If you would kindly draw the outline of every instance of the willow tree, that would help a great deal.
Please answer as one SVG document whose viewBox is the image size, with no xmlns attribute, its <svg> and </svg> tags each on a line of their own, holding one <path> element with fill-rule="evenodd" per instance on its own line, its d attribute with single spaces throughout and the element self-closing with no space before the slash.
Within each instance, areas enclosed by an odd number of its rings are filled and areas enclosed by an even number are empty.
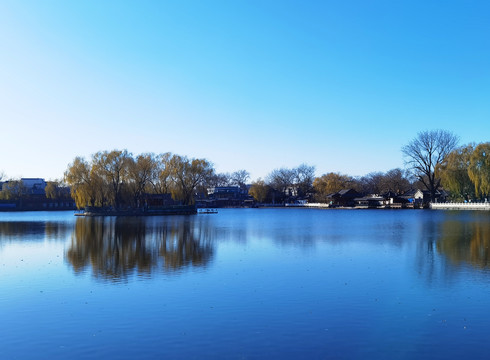
<svg viewBox="0 0 490 360">
<path fill-rule="evenodd" d="M 148 189 L 153 180 L 157 175 L 158 161 L 154 154 L 147 153 L 136 156 L 136 159 L 128 158 L 128 166 L 127 187 L 131 195 L 133 206 L 140 207 L 143 201 L 143 195 L 150 189 Z"/>
<path fill-rule="evenodd" d="M 109 152 L 107 151 L 99 152 L 93 155 L 92 164 L 92 171 L 102 178 L 103 182 L 108 186 L 109 192 L 109 203 L 119 209 L 121 203 L 123 183 L 127 180 L 129 172 L 129 167 L 131 159 L 131 154 L 126 150 L 113 150 Z"/>
<path fill-rule="evenodd" d="M 470 158 L 470 163 L 468 169 L 468 174 L 470 178 L 473 182 L 475 186 L 475 190 L 476 196 L 485 197 L 490 194 L 490 142 L 486 142 L 478 145 L 473 152 Z"/>
<path fill-rule="evenodd" d="M 187 157 L 178 155 L 173 155 L 169 162 L 169 168 L 175 183 L 172 189 L 172 195 L 174 199 L 181 200 L 184 204 L 189 205 L 194 203 L 194 193 L 198 187 L 204 187 L 207 181 L 213 173 L 213 168 L 211 163 L 204 159 L 188 159 Z"/>
<path fill-rule="evenodd" d="M 1 199 L 8 200 L 19 200 L 27 195 L 27 190 L 22 180 L 9 180 L 8 182 L 4 183 L 0 193 Z"/>
<path fill-rule="evenodd" d="M 353 179 L 346 175 L 331 172 L 316 178 L 313 183 L 313 187 L 316 194 L 317 199 L 320 201 L 326 201 L 329 194 L 331 194 L 347 188 L 353 186 Z"/>
<path fill-rule="evenodd" d="M 68 167 L 64 175 L 64 180 L 70 187 L 71 196 L 75 201 L 77 208 L 82 208 L 86 206 L 95 206 L 98 198 L 97 193 L 98 189 L 96 185 L 97 181 L 91 170 L 91 165 L 84 159 L 80 157 L 76 157 L 73 162 Z"/>
<path fill-rule="evenodd" d="M 155 165 L 156 167 L 152 178 L 150 182 L 152 188 L 152 192 L 159 194 L 166 194 L 171 193 L 171 190 L 173 182 L 172 173 L 170 163 L 170 159 L 172 158 L 172 154 L 169 152 L 157 155 L 155 159 L 156 163 Z"/>
<path fill-rule="evenodd" d="M 469 144 L 457 148 L 448 154 L 444 161 L 436 167 L 436 175 L 441 178 L 441 183 L 445 189 L 449 190 L 453 199 L 467 199 L 473 196 L 475 187 L 469 175 L 468 170 L 471 156 L 474 151 L 474 144 Z"/>
<path fill-rule="evenodd" d="M 70 197 L 70 192 L 68 187 L 60 180 L 56 180 L 54 181 L 48 181 L 45 188 L 45 192 L 46 198 L 51 199 L 66 199 Z"/>
<path fill-rule="evenodd" d="M 432 202 L 435 201 L 435 196 L 436 192 L 440 186 L 441 180 L 435 172 L 437 166 L 444 162 L 449 153 L 454 150 L 458 142 L 458 137 L 450 132 L 443 130 L 434 130 L 430 131 L 419 132 L 416 138 L 412 140 L 402 148 L 402 152 L 405 158 L 406 163 L 416 177 L 427 189 L 430 193 Z"/>
<path fill-rule="evenodd" d="M 262 203 L 265 201 L 269 193 L 270 189 L 270 188 L 263 180 L 259 178 L 257 181 L 253 182 L 249 190 L 249 195 L 251 195 L 257 202 Z"/>
</svg>

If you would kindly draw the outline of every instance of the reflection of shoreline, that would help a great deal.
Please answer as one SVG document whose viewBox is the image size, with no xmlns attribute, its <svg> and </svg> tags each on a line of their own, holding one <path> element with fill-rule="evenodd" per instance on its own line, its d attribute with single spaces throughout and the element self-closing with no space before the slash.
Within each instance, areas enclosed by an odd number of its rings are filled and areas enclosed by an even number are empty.
<svg viewBox="0 0 490 360">
<path fill-rule="evenodd" d="M 453 220 L 442 223 L 440 234 L 440 238 L 437 244 L 437 250 L 444 255 L 454 264 L 459 264 L 466 263 L 478 268 L 487 268 L 490 264 L 490 222 L 486 221 L 474 221 L 470 222 Z"/>
<path fill-rule="evenodd" d="M 20 237 L 22 240 L 41 241 L 46 238 L 56 240 L 65 240 L 69 233 L 72 229 L 72 225 L 62 222 L 28 221 L 8 221 L 4 222 L 0 222 L 0 240 L 18 240 Z"/>
<path fill-rule="evenodd" d="M 137 217 L 133 218 L 89 218 L 77 218 L 70 247 L 65 255 L 77 273 L 82 272 L 90 265 L 95 276 L 107 279 L 116 280 L 127 277 L 133 274 L 148 274 L 155 270 L 160 270 L 174 272 L 192 266 L 204 267 L 211 261 L 214 251 L 211 241 L 202 223 L 196 222 L 191 218 L 156 221 L 152 218 Z"/>
</svg>

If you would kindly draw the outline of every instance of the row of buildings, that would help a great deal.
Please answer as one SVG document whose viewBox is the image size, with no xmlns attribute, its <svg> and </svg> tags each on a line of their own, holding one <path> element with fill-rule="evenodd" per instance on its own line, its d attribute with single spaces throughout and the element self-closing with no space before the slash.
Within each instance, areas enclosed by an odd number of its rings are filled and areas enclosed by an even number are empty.
<svg viewBox="0 0 490 360">
<path fill-rule="evenodd" d="M 393 192 L 387 192 L 383 194 L 362 194 L 352 189 L 346 189 L 328 195 L 327 198 L 329 207 L 345 207 L 368 208 L 418 208 L 427 207 L 430 202 L 431 196 L 430 192 L 417 189 L 412 189 L 402 194 L 397 194 Z M 447 202 L 448 194 L 443 190 L 436 192 L 436 202 Z"/>
<path fill-rule="evenodd" d="M 28 211 L 51 210 L 72 210 L 76 209 L 75 203 L 67 193 L 63 196 L 56 198 L 47 198 L 46 191 L 47 182 L 41 178 L 21 178 L 21 180 L 0 182 L 0 211 Z"/>
<path fill-rule="evenodd" d="M 238 207 L 251 207 L 255 204 L 253 197 L 249 195 L 249 190 L 250 186 L 238 187 L 240 186 L 223 186 L 221 187 L 214 187 L 208 188 L 206 194 L 198 194 L 196 202 L 197 207 L 206 208 Z"/>
<path fill-rule="evenodd" d="M 363 194 L 358 192 L 353 189 L 344 189 L 328 195 L 326 199 L 325 207 L 345 207 L 368 208 L 418 208 L 427 207 L 430 201 L 430 192 L 417 189 L 412 189 L 402 194 L 397 194 L 393 192 L 388 192 L 381 194 Z M 215 187 L 208 189 L 208 193 L 198 197 L 197 202 L 198 207 L 250 207 L 255 205 L 255 200 L 248 194 L 248 188 L 241 188 L 237 186 L 230 186 L 226 187 Z M 312 195 L 300 198 L 291 193 L 286 195 L 285 202 L 291 205 L 305 205 L 311 200 Z M 448 194 L 443 190 L 436 192 L 436 202 L 444 202 L 447 200 Z"/>
<path fill-rule="evenodd" d="M 43 178 L 23 178 L 19 181 L 9 182 L 10 181 L 0 182 L 0 200 L 0 210 L 60 210 L 75 209 L 75 203 L 67 194 L 59 199 L 47 199 L 45 190 L 47 183 Z M 401 194 L 390 192 L 382 194 L 365 194 L 359 193 L 353 189 L 344 189 L 326 196 L 326 206 L 331 207 L 383 208 L 418 208 L 427 206 L 430 201 L 430 192 L 417 189 L 413 189 Z M 196 206 L 202 208 L 243 207 L 251 207 L 257 204 L 249 193 L 249 186 L 224 186 L 208 188 L 206 193 L 196 194 Z M 176 205 L 170 194 L 159 195 L 149 195 L 145 200 L 148 207 Z M 12 190 L 13 183 L 22 187 L 23 196 L 15 200 L 9 200 L 1 194 Z M 311 196 L 300 198 L 291 194 L 284 194 L 288 203 L 295 203 L 302 206 L 311 200 Z M 437 202 L 445 202 L 448 194 L 443 190 L 436 193 Z"/>
</svg>

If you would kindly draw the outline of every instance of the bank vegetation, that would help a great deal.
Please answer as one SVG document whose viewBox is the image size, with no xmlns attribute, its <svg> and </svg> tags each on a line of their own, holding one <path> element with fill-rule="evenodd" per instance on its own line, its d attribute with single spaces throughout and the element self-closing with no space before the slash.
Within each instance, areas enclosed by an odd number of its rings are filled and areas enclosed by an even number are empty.
<svg viewBox="0 0 490 360">
<path fill-rule="evenodd" d="M 294 201 L 327 202 L 330 195 L 344 189 L 352 189 L 361 194 L 401 194 L 412 189 L 426 190 L 433 201 L 438 190 L 446 190 L 451 200 L 458 201 L 482 200 L 488 198 L 490 191 L 490 142 L 476 144 L 458 145 L 459 140 L 457 136 L 445 130 L 422 131 L 401 149 L 406 165 L 405 169 L 396 168 L 385 172 L 372 172 L 364 176 L 357 177 L 332 171 L 316 177 L 315 167 L 305 163 L 293 168 L 285 167 L 274 169 L 264 178 L 260 178 L 250 183 L 250 173 L 244 169 L 230 173 L 217 173 L 210 161 L 203 158 L 192 158 L 166 152 L 161 154 L 147 153 L 135 155 L 125 150 L 100 151 L 92 155 L 90 160 L 77 156 L 65 171 L 63 180 L 48 182 L 45 189 L 46 198 L 65 198 L 70 193 L 78 208 L 91 207 L 132 208 L 137 209 L 146 206 L 148 196 L 168 196 L 176 203 L 184 205 L 194 205 L 197 198 L 205 198 L 212 187 L 237 187 L 257 203 L 281 204 Z M 14 200 L 28 196 L 19 178 L 3 182 L 0 193 L 0 200 Z M 0 180 L 7 178 L 4 173 L 0 173 Z"/>
</svg>

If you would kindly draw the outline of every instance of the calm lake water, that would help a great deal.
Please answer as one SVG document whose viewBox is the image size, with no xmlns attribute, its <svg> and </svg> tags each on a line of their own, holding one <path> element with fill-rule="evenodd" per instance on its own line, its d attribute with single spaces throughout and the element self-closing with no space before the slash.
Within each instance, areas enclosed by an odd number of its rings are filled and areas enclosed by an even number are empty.
<svg viewBox="0 0 490 360">
<path fill-rule="evenodd" d="M 314 359 L 409 359 L 488 358 L 490 349 L 490 214 L 486 212 L 454 212 L 419 210 L 224 209 L 215 215 L 133 218 L 77 218 L 70 212 L 0 213 L 0 359 L 154 358 L 183 359 L 286 359 L 291 358 Z"/>
</svg>

